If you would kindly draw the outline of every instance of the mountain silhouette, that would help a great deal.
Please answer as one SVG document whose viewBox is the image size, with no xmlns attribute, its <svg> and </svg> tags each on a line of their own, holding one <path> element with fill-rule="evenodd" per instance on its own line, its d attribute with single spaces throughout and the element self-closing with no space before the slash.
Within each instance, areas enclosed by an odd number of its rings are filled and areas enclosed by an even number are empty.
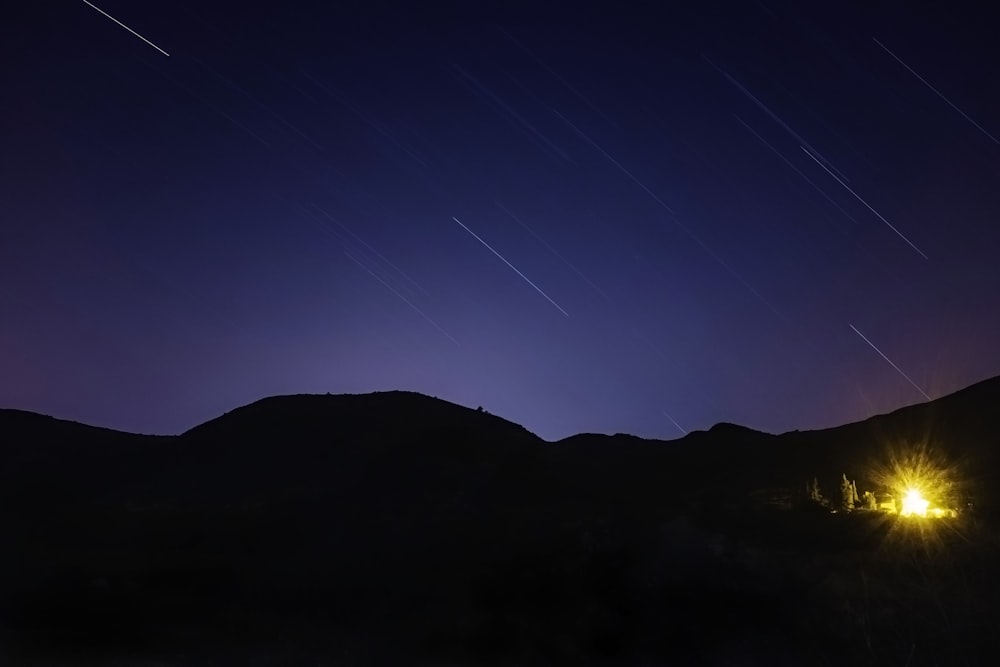
<svg viewBox="0 0 1000 667">
<path fill-rule="evenodd" d="M 264 398 L 172 437 L 128 434 L 17 410 L 0 410 L 0 487 L 4 564 L 0 582 L 0 643 L 18 657 L 44 654 L 53 660 L 154 656 L 171 665 L 267 656 L 271 664 L 288 664 L 308 655 L 366 665 L 396 660 L 434 664 L 620 664 L 629 656 L 667 656 L 676 661 L 746 646 L 761 659 L 791 665 L 815 659 L 815 633 L 801 631 L 779 647 L 776 619 L 797 617 L 778 594 L 767 593 L 721 544 L 785 555 L 789 545 L 819 544 L 807 559 L 850 542 L 857 551 L 888 529 L 883 523 L 852 533 L 844 525 L 768 514 L 768 503 L 792 501 L 810 478 L 831 493 L 845 474 L 862 489 L 883 490 L 880 474 L 900 452 L 918 450 L 962 480 L 962 491 L 984 518 L 997 507 L 1000 378 L 992 378 L 939 399 L 836 428 L 771 435 L 725 422 L 670 442 L 619 435 L 581 434 L 551 443 L 498 416 L 408 391 L 354 395 L 298 395 Z M 665 629 L 680 604 L 685 621 Z M 977 582 L 987 591 L 997 582 L 983 574 Z M 986 615 L 963 629 L 971 634 Z M 740 615 L 756 605 L 761 614 Z"/>
</svg>

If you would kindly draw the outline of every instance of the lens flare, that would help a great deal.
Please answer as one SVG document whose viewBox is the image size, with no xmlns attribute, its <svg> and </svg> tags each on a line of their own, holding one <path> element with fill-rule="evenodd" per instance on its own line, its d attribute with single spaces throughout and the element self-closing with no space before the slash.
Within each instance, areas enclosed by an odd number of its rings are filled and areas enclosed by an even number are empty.
<svg viewBox="0 0 1000 667">
<path fill-rule="evenodd" d="M 928 508 L 930 504 L 928 500 L 924 499 L 919 490 L 910 487 L 902 500 L 902 508 L 900 512 L 900 516 L 915 516 L 926 517 Z"/>
</svg>

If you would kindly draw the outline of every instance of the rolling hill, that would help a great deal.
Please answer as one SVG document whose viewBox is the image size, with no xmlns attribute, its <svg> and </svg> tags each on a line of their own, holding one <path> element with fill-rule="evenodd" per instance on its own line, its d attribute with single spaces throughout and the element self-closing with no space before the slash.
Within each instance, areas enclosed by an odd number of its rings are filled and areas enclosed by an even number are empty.
<svg viewBox="0 0 1000 667">
<path fill-rule="evenodd" d="M 19 655 L 48 655 L 55 659 L 130 659 L 152 655 L 172 665 L 266 655 L 266 664 L 287 664 L 308 655 L 366 665 L 408 656 L 408 663 L 447 664 L 629 664 L 627 656 L 688 656 L 737 649 L 740 641 L 771 662 L 794 664 L 817 650 L 808 631 L 779 646 L 780 631 L 764 616 L 745 617 L 736 611 L 756 604 L 776 618 L 794 612 L 761 587 L 760 577 L 778 575 L 770 568 L 740 570 L 732 550 L 773 550 L 773 561 L 787 557 L 787 543 L 809 542 L 796 536 L 828 530 L 813 519 L 754 519 L 769 510 L 753 501 L 757 492 L 791 498 L 815 475 L 831 491 L 843 472 L 866 488 L 886 483 L 880 473 L 893 455 L 917 449 L 956 475 L 980 508 L 994 509 L 1000 432 L 1000 378 L 993 378 L 943 398 L 832 429 L 771 435 L 725 423 L 671 442 L 587 433 L 551 443 L 500 417 L 411 392 L 271 397 L 239 408 L 177 436 L 131 435 L 15 410 L 0 410 L 0 467 L 3 570 L 0 576 L 0 643 Z M 678 627 L 667 623 L 680 604 L 687 620 Z M 815 553 L 784 563 L 812 562 Z"/>
</svg>

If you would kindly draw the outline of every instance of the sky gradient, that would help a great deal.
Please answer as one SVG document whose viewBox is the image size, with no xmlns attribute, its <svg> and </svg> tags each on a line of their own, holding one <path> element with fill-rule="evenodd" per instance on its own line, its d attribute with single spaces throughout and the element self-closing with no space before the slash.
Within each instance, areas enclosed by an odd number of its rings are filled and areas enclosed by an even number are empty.
<svg viewBox="0 0 1000 667">
<path fill-rule="evenodd" d="M 136 432 L 178 433 L 245 403 L 273 394 L 411 390 L 491 411 L 551 440 L 582 432 L 624 433 L 668 439 L 727 420 L 774 433 L 832 426 L 936 397 L 1000 373 L 1000 89 L 993 70 L 1000 57 L 989 15 L 925 13 L 901 2 L 857 6 L 792 2 L 684 3 L 670 10 L 503 13 L 414 14 L 388 3 L 375 10 L 334 3 L 131 2 L 104 0 L 18 8 L 0 46 L 5 104 L 0 109 L 0 405 Z"/>
</svg>

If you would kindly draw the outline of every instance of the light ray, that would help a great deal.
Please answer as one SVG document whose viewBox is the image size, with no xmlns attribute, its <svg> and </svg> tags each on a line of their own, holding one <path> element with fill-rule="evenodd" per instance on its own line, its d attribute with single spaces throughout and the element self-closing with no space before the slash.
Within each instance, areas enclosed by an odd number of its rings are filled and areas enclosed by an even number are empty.
<svg viewBox="0 0 1000 667">
<path fill-rule="evenodd" d="M 319 211 L 331 221 L 368 249 L 383 262 L 394 270 L 412 285 L 427 296 L 431 296 L 428 291 L 395 264 L 388 259 L 372 246 L 329 213 L 317 205 L 313 203 L 312 206 Z"/>
<path fill-rule="evenodd" d="M 695 233 L 678 219 L 674 210 L 664 202 L 649 188 L 612 156 L 575 125 L 556 110 L 551 108 L 553 113 L 560 118 L 582 138 L 602 154 L 635 183 L 669 214 L 670 221 L 680 229 L 748 290 L 778 317 L 784 320 L 784 316 L 749 283 L 715 252 Z"/>
<path fill-rule="evenodd" d="M 531 133 L 570 164 L 576 164 L 574 160 L 540 131 L 475 77 L 468 73 L 458 65 L 453 63 L 453 67 L 458 71 L 458 73 L 511 117 L 524 129 Z"/>
<path fill-rule="evenodd" d="M 795 131 L 779 116 L 737 80 L 727 72 L 715 64 L 706 56 L 702 53 L 702 58 L 712 67 L 721 74 L 740 91 L 776 122 L 801 144 L 809 147 L 815 154 L 844 180 L 850 182 L 848 178 L 841 172 L 826 158 Z"/>
<path fill-rule="evenodd" d="M 832 172 L 804 146 L 800 145 L 800 148 L 808 155 L 832 177 L 865 206 L 921 256 L 925 259 L 928 259 L 927 255 L 922 251 L 867 202 L 843 181 Z"/>
<path fill-rule="evenodd" d="M 379 122 L 373 117 L 368 114 L 348 97 L 335 89 L 330 85 L 303 71 L 303 75 L 353 113 L 362 121 L 389 141 L 423 167 L 427 167 L 427 162 L 398 140 Z"/>
<path fill-rule="evenodd" d="M 214 111 L 226 119 L 236 127 L 242 130 L 267 148 L 272 148 L 266 141 L 242 124 L 226 113 L 216 105 L 197 93 L 191 88 L 168 74 L 166 71 L 159 71 L 160 75 L 182 90 L 184 90 L 193 97 L 201 102 L 207 107 Z"/>
<path fill-rule="evenodd" d="M 198 65 L 215 76 L 232 89 L 237 91 L 250 100 L 257 106 L 265 111 L 279 122 L 317 149 L 322 151 L 323 147 L 316 142 L 283 117 L 264 104 L 232 80 L 196 58 L 192 58 Z"/>
<path fill-rule="evenodd" d="M 888 363 L 910 384 L 923 396 L 929 401 L 932 400 L 930 396 L 908 376 L 890 359 L 852 324 L 849 324 L 850 328 L 858 335 Z"/>
<path fill-rule="evenodd" d="M 569 120 L 555 109 L 550 110 L 578 134 L 578 135 L 599 152 L 659 204 L 663 208 L 672 214 L 676 212 L 663 201 L 649 188 L 643 183 L 617 160 Z"/>
<path fill-rule="evenodd" d="M 170 54 L 120 21 L 116 19 L 101 9 L 97 7 L 87 0 L 81 0 L 86 4 L 128 31 L 140 39 L 160 52 L 164 55 L 169 57 Z"/>
<path fill-rule="evenodd" d="M 873 37 L 873 41 L 901 65 L 921 82 L 982 133 L 996 144 L 1000 144 L 1000 141 L 956 105 L 942 93 L 925 79 L 894 53 L 890 50 L 877 39 Z"/>
<path fill-rule="evenodd" d="M 303 218 L 325 235 L 343 247 L 343 251 L 353 253 L 364 260 L 364 266 L 370 272 L 380 276 L 383 281 L 388 282 L 392 279 L 387 269 L 380 264 L 379 260 L 393 268 L 397 268 L 373 248 L 340 224 L 341 229 L 350 234 L 367 248 L 352 244 L 351 240 L 323 221 L 310 211 L 291 201 L 289 205 L 297 210 Z M 324 213 L 319 207 L 313 203 L 313 207 Z M 429 296 L 428 292 L 416 285 L 422 291 Z M 332 217 L 327 214 L 331 221 L 336 222 Z M 409 279 L 406 275 L 400 272 L 403 277 Z M 358 259 L 352 255 L 352 259 Z"/>
<path fill-rule="evenodd" d="M 858 220 L 842 207 L 828 194 L 797 167 L 783 154 L 739 117 L 733 113 L 734 118 L 739 122 L 756 138 L 773 152 L 780 159 L 848 219 L 856 224 L 860 224 Z M 901 279 L 885 267 L 866 246 L 858 242 L 858 247 L 870 258 L 879 265 L 882 270 L 892 279 L 902 285 Z M 843 233 L 847 233 L 844 227 L 824 212 L 824 217 L 836 225 L 837 229 Z"/>
<path fill-rule="evenodd" d="M 789 167 L 802 178 L 826 199 L 830 203 L 846 217 L 854 223 L 859 224 L 857 220 L 833 199 L 819 186 L 797 167 L 777 149 L 769 142 L 753 129 L 737 115 L 733 114 L 734 118 L 755 137 L 774 153 Z"/>
<path fill-rule="evenodd" d="M 580 92 L 568 81 L 558 73 L 539 57 L 507 31 L 499 25 L 494 26 L 520 49 L 526 53 L 550 74 L 559 81 L 569 90 L 586 104 L 594 111 L 610 123 L 615 124 L 607 115 L 585 96 Z"/>
<path fill-rule="evenodd" d="M 460 343 L 435 321 L 423 311 L 362 263 L 345 250 L 344 254 L 361 268 L 393 293 L 435 328 L 455 344 L 460 346 Z"/>
<path fill-rule="evenodd" d="M 568 317 L 569 315 L 564 309 L 528 278 L 512 264 L 486 242 L 452 215 L 453 220 L 495 255 L 547 300 L 564 315 Z"/>
<path fill-rule="evenodd" d="M 665 410 L 661 410 L 661 412 L 683 435 L 687 435 L 688 431 L 681 427 L 677 421 L 669 414 Z"/>
<path fill-rule="evenodd" d="M 611 301 L 610 297 L 599 287 L 594 283 L 581 271 L 562 255 L 516 215 L 498 202 L 495 202 L 497 206 L 515 221 L 553 254 L 578 275 L 583 280 L 595 290 L 606 300 Z"/>
</svg>

